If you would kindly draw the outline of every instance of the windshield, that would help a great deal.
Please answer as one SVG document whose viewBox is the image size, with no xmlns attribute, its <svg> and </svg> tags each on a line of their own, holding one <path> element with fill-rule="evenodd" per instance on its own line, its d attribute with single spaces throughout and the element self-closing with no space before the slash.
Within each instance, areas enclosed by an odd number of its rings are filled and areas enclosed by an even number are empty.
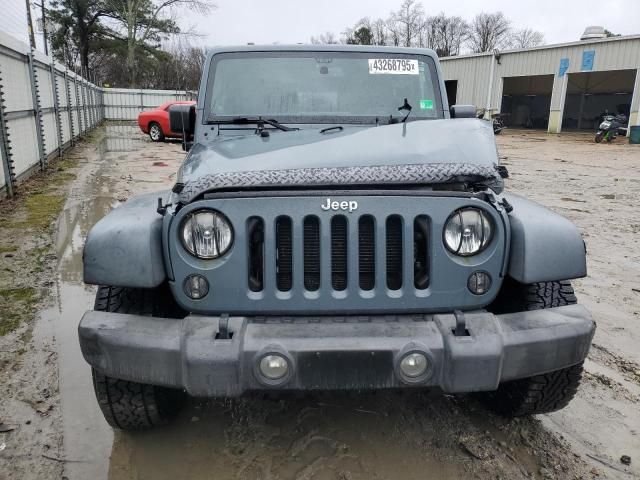
<svg viewBox="0 0 640 480">
<path fill-rule="evenodd" d="M 245 52 L 218 54 L 213 58 L 207 91 L 208 119 L 212 121 L 240 117 L 255 117 L 274 118 L 281 122 L 298 123 L 330 123 L 387 122 L 391 114 L 395 119 L 402 119 L 409 110 L 398 110 L 404 103 L 405 97 L 411 108 L 410 120 L 442 118 L 442 109 L 434 61 L 428 56 L 419 55 L 354 52 Z"/>
</svg>

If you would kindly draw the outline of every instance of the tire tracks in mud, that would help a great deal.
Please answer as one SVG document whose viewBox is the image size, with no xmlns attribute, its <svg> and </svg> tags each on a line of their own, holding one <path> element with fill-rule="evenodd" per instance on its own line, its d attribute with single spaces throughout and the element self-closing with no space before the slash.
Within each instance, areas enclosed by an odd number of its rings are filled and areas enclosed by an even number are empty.
<svg viewBox="0 0 640 480">
<path fill-rule="evenodd" d="M 588 357 L 595 362 L 617 370 L 624 378 L 626 380 L 640 387 L 640 365 L 634 362 L 612 352 L 605 347 L 597 343 L 593 343 Z"/>
<path fill-rule="evenodd" d="M 637 148 L 627 144 L 608 145 L 606 159 L 585 134 L 564 134 L 544 143 L 530 143 L 527 133 L 508 132 L 498 142 L 500 154 L 510 164 L 509 169 L 515 174 L 507 182 L 507 188 L 539 202 L 572 220 L 581 230 L 587 246 L 588 277 L 573 282 L 578 300 L 590 310 L 598 326 L 585 368 L 582 384 L 575 399 L 562 411 L 540 417 L 546 428 L 568 439 L 572 447 L 596 468 L 612 478 L 640 478 L 640 469 L 633 457 L 631 465 L 624 465 L 620 460 L 622 455 L 640 451 L 639 364 L 637 322 L 640 311 L 640 296 L 636 292 L 640 271 L 635 239 L 637 232 L 637 209 L 630 200 L 640 195 L 640 166 L 637 162 Z"/>
<path fill-rule="evenodd" d="M 223 402 L 203 402 L 192 407 L 199 413 L 198 421 L 208 424 L 212 417 L 226 419 L 224 444 L 220 446 L 216 470 L 222 478 L 253 479 L 334 479 L 357 480 L 361 479 L 478 478 L 592 478 L 589 468 L 580 457 L 573 454 L 565 443 L 549 432 L 535 419 L 505 420 L 490 413 L 472 397 L 444 396 L 438 392 L 408 391 L 345 393 L 327 392 L 272 399 L 261 396 Z"/>
</svg>

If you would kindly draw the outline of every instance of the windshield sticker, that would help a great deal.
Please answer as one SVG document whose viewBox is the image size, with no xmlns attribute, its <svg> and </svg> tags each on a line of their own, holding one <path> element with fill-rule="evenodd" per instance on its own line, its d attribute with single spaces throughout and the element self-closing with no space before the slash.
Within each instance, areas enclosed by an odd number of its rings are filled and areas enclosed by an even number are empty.
<svg viewBox="0 0 640 480">
<path fill-rule="evenodd" d="M 418 65 L 418 60 L 398 59 L 393 59 L 385 58 L 383 59 L 368 59 L 369 70 L 369 74 L 404 74 L 417 75 L 419 74 Z"/>
<path fill-rule="evenodd" d="M 429 99 L 422 99 L 424 100 L 420 100 L 419 105 L 420 105 L 420 109 L 426 110 L 430 110 L 434 108 L 433 100 Z"/>
</svg>

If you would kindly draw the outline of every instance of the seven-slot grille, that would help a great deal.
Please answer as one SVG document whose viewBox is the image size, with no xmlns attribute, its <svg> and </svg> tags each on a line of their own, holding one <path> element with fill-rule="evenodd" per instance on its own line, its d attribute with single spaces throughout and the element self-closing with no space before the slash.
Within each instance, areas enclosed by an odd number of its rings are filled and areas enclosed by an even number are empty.
<svg viewBox="0 0 640 480">
<path fill-rule="evenodd" d="M 395 291 L 408 287 L 423 290 L 429 286 L 429 251 L 428 218 L 422 215 L 410 218 L 395 214 L 380 218 L 369 214 L 359 216 L 337 214 L 322 219 L 314 215 L 309 215 L 297 221 L 286 215 L 277 216 L 272 224 L 266 224 L 261 217 L 251 217 L 247 223 L 248 255 L 248 286 L 251 291 L 260 292 L 272 285 L 280 292 L 288 292 L 297 284 L 309 292 L 315 292 L 326 287 L 339 293 L 353 287 L 367 292 L 379 289 Z M 275 269 L 273 278 L 266 278 L 264 263 L 268 256 L 275 257 Z M 272 251 L 265 251 L 265 236 L 273 236 Z M 294 242 L 301 240 L 302 245 L 298 259 L 294 255 Z M 413 260 L 413 271 L 407 271 L 409 257 Z"/>
</svg>

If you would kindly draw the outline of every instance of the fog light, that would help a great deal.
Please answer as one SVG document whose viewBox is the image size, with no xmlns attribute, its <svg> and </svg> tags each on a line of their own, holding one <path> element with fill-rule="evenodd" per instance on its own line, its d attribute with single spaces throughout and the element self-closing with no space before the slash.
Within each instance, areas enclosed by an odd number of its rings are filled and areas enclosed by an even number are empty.
<svg viewBox="0 0 640 480">
<path fill-rule="evenodd" d="M 483 295 L 490 289 L 491 285 L 491 278 L 489 274 L 485 272 L 479 271 L 471 274 L 468 280 L 468 288 L 473 294 L 478 295 Z"/>
<path fill-rule="evenodd" d="M 183 288 L 186 295 L 190 298 L 194 300 L 198 300 L 204 298 L 208 294 L 209 290 L 209 285 L 207 279 L 200 275 L 194 274 L 187 277 L 184 282 Z"/>
<path fill-rule="evenodd" d="M 260 362 L 259 367 L 260 373 L 266 378 L 270 380 L 278 380 L 284 377 L 288 372 L 289 368 L 288 361 L 283 356 L 275 354 L 271 354 L 263 357 Z"/>
<path fill-rule="evenodd" d="M 403 357 L 400 363 L 400 369 L 403 374 L 408 377 L 413 378 L 419 377 L 424 374 L 427 370 L 429 363 L 425 355 L 421 353 L 416 352 L 410 353 Z"/>
</svg>

